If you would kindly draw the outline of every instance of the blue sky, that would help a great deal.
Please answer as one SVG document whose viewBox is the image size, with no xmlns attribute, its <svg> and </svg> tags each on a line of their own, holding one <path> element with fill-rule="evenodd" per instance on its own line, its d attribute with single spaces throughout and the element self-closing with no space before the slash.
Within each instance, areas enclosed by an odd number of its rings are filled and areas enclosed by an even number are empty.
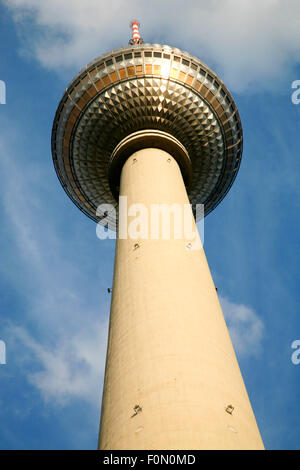
<svg viewBox="0 0 300 470">
<path fill-rule="evenodd" d="M 110 297 L 106 290 L 112 283 L 114 240 L 99 240 L 96 236 L 96 225 L 81 213 L 66 196 L 56 176 L 52 162 L 50 143 L 52 124 L 57 105 L 68 83 L 85 64 L 106 51 L 126 45 L 130 34 L 128 25 L 132 15 L 142 21 L 141 33 L 148 42 L 170 44 L 191 52 L 212 67 L 222 78 L 233 94 L 240 112 L 244 131 L 244 150 L 242 164 L 234 185 L 224 200 L 205 220 L 205 250 L 236 350 L 239 362 L 265 445 L 268 449 L 300 449 L 300 367 L 291 362 L 291 343 L 300 337 L 300 241 L 300 172 L 299 151 L 300 107 L 291 103 L 291 83 L 300 78 L 300 4 L 291 0 L 288 10 L 283 1 L 265 0 L 262 5 L 258 2 L 228 0 L 207 2 L 197 1 L 180 2 L 167 0 L 164 5 L 154 0 L 151 9 L 146 2 L 114 0 L 104 7 L 100 1 L 5 0 L 0 7 L 0 77 L 7 85 L 6 105 L 0 105 L 0 213 L 1 217 L 0 310 L 0 340 L 5 341 L 7 351 L 6 364 L 0 366 L 0 449 L 92 449 L 96 447 L 100 409 Z"/>
</svg>

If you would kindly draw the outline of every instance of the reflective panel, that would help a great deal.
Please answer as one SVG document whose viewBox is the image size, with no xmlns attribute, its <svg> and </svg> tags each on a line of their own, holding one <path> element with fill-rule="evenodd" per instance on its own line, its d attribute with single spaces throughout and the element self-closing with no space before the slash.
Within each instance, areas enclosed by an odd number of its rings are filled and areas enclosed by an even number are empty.
<svg viewBox="0 0 300 470">
<path fill-rule="evenodd" d="M 77 75 L 66 91 L 59 105 L 54 122 L 52 137 L 52 150 L 55 167 L 62 185 L 75 204 L 93 220 L 98 221 L 96 214 L 97 205 L 104 203 L 117 204 L 109 188 L 108 175 L 110 156 L 117 144 L 127 135 L 141 129 L 160 129 L 173 135 L 184 145 L 188 152 L 193 165 L 193 178 L 191 187 L 187 188 L 192 205 L 200 203 L 205 205 L 205 214 L 209 213 L 223 198 L 233 182 L 239 167 L 242 150 L 242 129 L 238 111 L 230 94 L 219 78 L 204 64 L 187 53 L 165 46 L 144 44 L 119 49 L 96 59 Z"/>
</svg>

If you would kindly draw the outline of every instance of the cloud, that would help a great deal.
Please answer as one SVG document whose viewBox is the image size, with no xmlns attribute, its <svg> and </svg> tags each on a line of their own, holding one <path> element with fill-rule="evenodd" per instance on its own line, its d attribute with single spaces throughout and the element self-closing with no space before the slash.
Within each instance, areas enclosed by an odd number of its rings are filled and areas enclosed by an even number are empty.
<svg viewBox="0 0 300 470">
<path fill-rule="evenodd" d="M 262 321 L 254 311 L 253 309 L 242 304 L 236 304 L 225 298 L 220 298 L 220 301 L 233 344 L 237 355 L 244 356 L 258 355 L 262 349 L 261 341 L 262 342 L 264 326 Z"/>
<path fill-rule="evenodd" d="M 99 405 L 101 398 L 101 384 L 104 372 L 108 327 L 109 297 L 98 300 L 99 289 L 103 287 L 95 269 L 92 276 L 86 280 L 86 270 L 81 269 L 84 256 L 84 240 L 77 240 L 75 236 L 67 240 L 65 231 L 61 234 L 59 230 L 59 216 L 56 205 L 55 216 L 51 218 L 51 204 L 54 198 L 51 192 L 56 189 L 47 184 L 48 165 L 37 165 L 32 154 L 32 162 L 18 150 L 20 135 L 16 125 L 14 130 L 4 124 L 2 128 L 7 142 L 14 142 L 14 146 L 5 144 L 0 139 L 1 207 L 4 216 L 2 226 L 4 234 L 6 250 L 2 252 L 0 270 L 6 283 L 10 282 L 16 295 L 21 299 L 19 312 L 12 311 L 4 320 L 4 336 L 9 349 L 8 367 L 14 362 L 30 384 L 37 388 L 45 400 L 58 404 L 63 404 L 74 398 L 79 398 L 91 403 Z M 94 224 L 91 237 L 99 247 Z"/>
<path fill-rule="evenodd" d="M 141 32 L 146 42 L 165 43 L 185 49 L 217 68 L 225 82 L 234 91 L 244 91 L 249 88 L 257 91 L 279 86 L 285 74 L 293 69 L 300 62 L 300 3 L 296 0 L 291 0 L 287 3 L 283 0 L 213 0 L 209 2 L 202 0 L 191 0 L 184 2 L 177 0 L 153 1 L 141 0 L 112 0 L 108 3 L 97 0 L 46 0 L 4 0 L 4 4 L 10 9 L 17 25 L 22 32 L 23 44 L 23 51 L 29 48 L 37 60 L 44 66 L 52 69 L 61 70 L 67 67 L 81 68 L 95 57 L 103 53 L 126 44 L 129 37 L 129 22 L 132 17 L 138 17 L 142 24 Z"/>
<path fill-rule="evenodd" d="M 27 379 L 29 383 L 37 388 L 46 402 L 51 401 L 62 406 L 73 398 L 84 400 L 98 406 L 101 400 L 101 390 L 100 383 L 104 373 L 104 366 L 106 353 L 107 335 L 107 322 L 94 322 L 92 328 L 79 332 L 75 335 L 66 333 L 48 346 L 35 340 L 24 327 L 11 326 L 6 333 L 27 350 L 27 358 L 24 366 L 31 364 L 31 367 L 27 371 Z M 32 364 L 36 364 L 37 371 L 31 372 Z"/>
</svg>

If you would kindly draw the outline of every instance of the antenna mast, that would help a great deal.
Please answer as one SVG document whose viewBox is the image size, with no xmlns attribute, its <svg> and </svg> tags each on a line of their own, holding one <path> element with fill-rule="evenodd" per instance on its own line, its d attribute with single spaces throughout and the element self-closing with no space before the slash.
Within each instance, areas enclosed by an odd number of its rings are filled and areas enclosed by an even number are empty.
<svg viewBox="0 0 300 470">
<path fill-rule="evenodd" d="M 129 41 L 130 46 L 131 45 L 134 45 L 143 44 L 144 42 L 140 35 L 139 30 L 140 23 L 136 20 L 133 20 L 130 24 L 131 29 L 132 27 L 132 37 Z"/>
</svg>

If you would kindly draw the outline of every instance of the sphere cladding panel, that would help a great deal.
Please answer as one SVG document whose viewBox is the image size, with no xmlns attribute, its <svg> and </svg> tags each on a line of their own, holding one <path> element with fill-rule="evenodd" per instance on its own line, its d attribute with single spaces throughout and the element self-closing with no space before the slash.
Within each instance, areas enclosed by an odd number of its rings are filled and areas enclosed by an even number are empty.
<svg viewBox="0 0 300 470">
<path fill-rule="evenodd" d="M 66 192 L 77 206 L 93 220 L 100 221 L 101 214 L 96 215 L 97 206 L 104 203 L 114 204 L 117 212 L 117 204 L 109 187 L 108 172 L 111 155 L 117 144 L 127 135 L 142 129 L 160 129 L 173 135 L 186 147 L 192 163 L 193 173 L 192 185 L 187 189 L 193 208 L 198 203 L 204 204 L 206 216 L 221 201 L 234 181 L 240 162 L 242 150 L 242 129 L 238 111 L 230 94 L 220 79 L 204 64 L 187 53 L 167 46 L 144 44 L 138 46 L 122 48 L 100 57 L 94 61 L 78 74 L 67 89 L 59 105 L 54 122 L 52 136 L 52 150 L 55 167 L 59 178 Z M 115 227 L 112 219 L 110 227 Z"/>
</svg>

